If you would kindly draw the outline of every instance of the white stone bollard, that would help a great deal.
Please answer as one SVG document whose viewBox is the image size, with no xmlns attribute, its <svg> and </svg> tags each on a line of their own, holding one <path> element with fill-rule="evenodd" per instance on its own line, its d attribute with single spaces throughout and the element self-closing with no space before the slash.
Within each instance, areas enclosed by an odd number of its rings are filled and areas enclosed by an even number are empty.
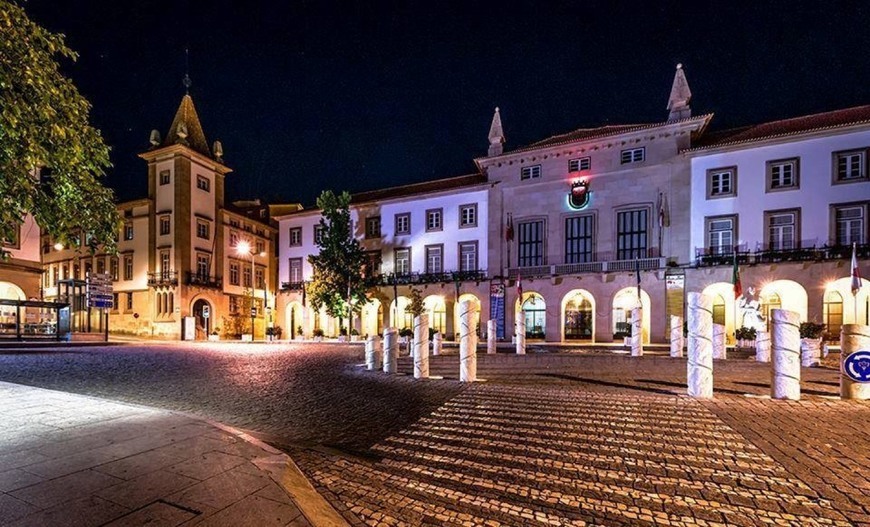
<svg viewBox="0 0 870 527">
<path fill-rule="evenodd" d="M 526 354 L 525 320 L 525 316 L 524 311 L 521 310 L 516 316 L 515 321 L 515 332 L 516 352 L 518 355 L 522 355 Z"/>
<path fill-rule="evenodd" d="M 643 355 L 643 341 L 642 324 L 643 312 L 641 307 L 637 307 L 631 310 L 631 328 L 632 332 L 631 339 L 631 356 L 636 357 Z"/>
<path fill-rule="evenodd" d="M 684 340 L 683 329 L 683 321 L 682 317 L 675 315 L 671 315 L 670 320 L 670 356 L 676 358 L 681 358 L 683 355 Z"/>
<path fill-rule="evenodd" d="M 413 352 L 414 374 L 414 378 L 429 378 L 429 323 L 427 314 L 422 314 L 414 318 L 414 331 Z"/>
<path fill-rule="evenodd" d="M 384 330 L 383 348 L 384 352 L 383 363 L 383 371 L 386 373 L 397 373 L 397 363 L 399 352 L 399 340 L 398 329 L 394 327 L 389 327 Z"/>
<path fill-rule="evenodd" d="M 870 382 L 858 382 L 852 379 L 846 374 L 847 370 L 852 373 L 866 373 L 866 363 L 863 357 L 867 356 L 866 360 L 870 360 L 870 326 L 855 324 L 847 324 L 842 326 L 841 335 L 841 358 L 840 387 L 841 398 L 847 399 L 870 400 Z M 862 360 L 857 362 L 854 358 L 849 362 L 849 357 L 861 351 Z"/>
<path fill-rule="evenodd" d="M 800 318 L 799 313 L 783 309 L 771 309 L 772 329 L 771 341 L 772 347 L 771 396 L 776 399 L 800 400 L 800 341 L 799 330 Z"/>
<path fill-rule="evenodd" d="M 477 369 L 476 356 L 476 348 L 475 317 L 476 307 L 471 301 L 465 301 L 460 304 L 460 382 L 472 382 L 476 381 L 476 373 Z"/>
<path fill-rule="evenodd" d="M 688 342 L 687 353 L 688 357 L 687 374 L 688 395 L 697 398 L 711 398 L 713 394 L 713 361 L 712 338 L 712 302 L 710 297 L 701 293 L 692 292 L 688 294 Z"/>
<path fill-rule="evenodd" d="M 761 330 L 757 330 L 755 343 L 756 351 L 756 362 L 770 362 L 771 358 L 771 348 L 770 335 L 767 331 Z"/>
<path fill-rule="evenodd" d="M 377 370 L 381 368 L 381 363 L 382 359 L 381 354 L 381 346 L 380 337 L 376 335 L 372 335 L 367 338 L 365 345 L 365 351 L 366 365 L 368 370 Z"/>
<path fill-rule="evenodd" d="M 434 334 L 433 339 L 433 343 L 432 350 L 434 356 L 440 355 L 443 347 L 443 334 L 439 332 Z"/>
<path fill-rule="evenodd" d="M 800 342 L 801 354 L 801 367 L 816 367 L 820 366 L 821 360 L 821 338 L 812 339 L 810 338 L 802 338 Z"/>
<path fill-rule="evenodd" d="M 727 359 L 726 334 L 725 326 L 720 324 L 713 324 L 712 343 L 713 341 L 713 359 L 722 360 Z"/>
<path fill-rule="evenodd" d="M 487 320 L 487 354 L 496 354 L 497 350 L 497 327 L 496 320 Z"/>
</svg>

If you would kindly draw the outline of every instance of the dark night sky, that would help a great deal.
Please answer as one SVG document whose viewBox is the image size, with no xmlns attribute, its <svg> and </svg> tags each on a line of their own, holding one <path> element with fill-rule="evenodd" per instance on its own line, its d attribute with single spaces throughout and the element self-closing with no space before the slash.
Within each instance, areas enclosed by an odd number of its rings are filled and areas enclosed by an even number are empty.
<svg viewBox="0 0 870 527">
<path fill-rule="evenodd" d="M 692 91 L 694 112 L 716 112 L 715 129 L 870 103 L 870 4 L 863 2 L 722 2 L 618 1 L 509 2 L 457 1 L 402 2 L 226 1 L 30 0 L 22 4 L 33 19 L 47 28 L 67 35 L 69 45 L 81 54 L 79 62 L 64 67 L 93 106 L 93 121 L 114 151 L 108 182 L 122 200 L 146 196 L 146 164 L 135 155 L 146 148 L 152 127 L 165 134 L 183 93 L 184 47 L 190 47 L 191 91 L 209 143 L 220 138 L 233 173 L 227 179 L 228 198 L 262 197 L 273 202 L 300 201 L 309 205 L 323 188 L 358 191 L 473 172 L 473 158 L 485 154 L 493 106 L 500 105 L 509 148 L 576 128 L 611 123 L 662 122 L 676 62 L 683 62 Z"/>
</svg>

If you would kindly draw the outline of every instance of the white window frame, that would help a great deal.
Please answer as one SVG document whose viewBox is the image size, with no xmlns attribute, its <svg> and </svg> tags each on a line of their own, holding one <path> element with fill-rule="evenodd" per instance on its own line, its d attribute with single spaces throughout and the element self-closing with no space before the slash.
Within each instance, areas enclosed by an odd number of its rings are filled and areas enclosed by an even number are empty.
<svg viewBox="0 0 870 527">
<path fill-rule="evenodd" d="M 457 249 L 459 260 L 459 272 L 472 272 L 478 270 L 478 241 L 467 241 L 465 242 L 459 242 Z"/>
<path fill-rule="evenodd" d="M 411 230 L 411 213 L 400 213 L 396 214 L 394 219 L 395 223 L 394 229 L 395 235 L 406 235 L 410 234 Z"/>
<path fill-rule="evenodd" d="M 208 177 L 197 173 L 196 185 L 198 189 L 206 192 L 210 192 L 210 185 L 211 181 Z"/>
<path fill-rule="evenodd" d="M 394 274 L 399 275 L 407 275 L 411 273 L 412 266 L 411 263 L 411 248 L 409 247 L 394 248 Z M 407 256 L 400 258 L 402 254 Z"/>
<path fill-rule="evenodd" d="M 459 205 L 459 228 L 470 228 L 478 226 L 477 203 L 473 204 Z"/>
<path fill-rule="evenodd" d="M 433 244 L 425 246 L 426 264 L 426 274 L 439 274 L 444 272 L 444 248 L 443 244 Z"/>
<path fill-rule="evenodd" d="M 586 157 L 575 158 L 568 161 L 568 168 L 569 172 L 575 172 L 589 170 L 591 169 L 591 157 L 586 156 Z"/>
<path fill-rule="evenodd" d="M 799 189 L 799 169 L 800 167 L 799 158 L 786 159 L 776 160 L 767 162 L 767 167 L 766 188 L 767 192 L 785 191 L 790 190 Z"/>
<path fill-rule="evenodd" d="M 834 169 L 834 181 L 837 183 L 848 183 L 865 180 L 867 179 L 867 151 L 863 149 L 861 150 L 854 150 L 839 152 L 835 152 Z M 855 158 L 855 162 L 845 161 L 844 171 L 841 173 L 841 161 Z"/>
<path fill-rule="evenodd" d="M 520 180 L 536 179 L 541 177 L 542 168 L 540 164 L 535 164 L 537 165 L 532 165 L 521 168 Z"/>
<path fill-rule="evenodd" d="M 302 245 L 302 227 L 294 227 L 289 229 L 288 233 L 289 243 L 289 247 L 297 247 Z"/>
<path fill-rule="evenodd" d="M 645 159 L 645 147 L 638 147 L 640 148 L 625 149 L 620 152 L 620 164 L 622 165 L 640 162 L 643 162 Z"/>
<path fill-rule="evenodd" d="M 426 232 L 443 231 L 443 208 L 438 208 L 436 209 L 430 209 L 426 210 Z"/>
</svg>

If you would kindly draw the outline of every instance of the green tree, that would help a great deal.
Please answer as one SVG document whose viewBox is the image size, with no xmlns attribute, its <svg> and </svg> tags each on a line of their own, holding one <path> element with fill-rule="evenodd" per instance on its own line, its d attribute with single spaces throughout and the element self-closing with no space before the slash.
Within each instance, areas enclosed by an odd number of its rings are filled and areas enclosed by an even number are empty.
<svg viewBox="0 0 870 527">
<path fill-rule="evenodd" d="M 409 302 L 406 308 L 406 312 L 412 315 L 413 317 L 417 317 L 424 313 L 425 309 L 424 303 L 421 291 L 419 289 L 411 287 L 409 295 Z"/>
<path fill-rule="evenodd" d="M 329 315 L 339 319 L 339 325 L 345 317 L 350 321 L 353 312 L 360 312 L 364 304 L 368 302 L 366 295 L 367 286 L 364 276 L 365 255 L 353 232 L 350 214 L 350 194 L 346 192 L 337 195 L 331 191 L 325 191 L 317 198 L 317 205 L 321 210 L 320 228 L 321 234 L 317 244 L 319 248 L 319 254 L 308 257 L 313 269 L 312 280 L 307 289 L 307 295 L 313 308 L 318 311 L 322 306 Z"/>
<path fill-rule="evenodd" d="M 11 239 L 27 213 L 32 213 L 43 232 L 64 243 L 78 245 L 83 232 L 92 243 L 92 248 L 101 243 L 109 252 L 114 250 L 116 234 L 120 226 L 113 193 L 99 182 L 110 165 L 109 150 L 98 131 L 89 124 L 90 103 L 79 94 L 73 83 L 60 72 L 58 59 L 76 60 L 77 54 L 66 46 L 62 35 L 51 33 L 30 20 L 22 8 L 12 1 L 0 0 L 0 175 L 0 239 Z"/>
</svg>

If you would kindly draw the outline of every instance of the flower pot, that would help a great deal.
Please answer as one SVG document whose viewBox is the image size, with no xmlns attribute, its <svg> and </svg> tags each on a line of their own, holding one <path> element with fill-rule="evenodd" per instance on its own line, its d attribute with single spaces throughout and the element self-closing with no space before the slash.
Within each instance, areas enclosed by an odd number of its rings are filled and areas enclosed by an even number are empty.
<svg viewBox="0 0 870 527">
<path fill-rule="evenodd" d="M 801 367 L 815 367 L 820 365 L 821 355 L 821 338 L 801 338 Z"/>
<path fill-rule="evenodd" d="M 315 336 L 314 339 L 315 342 L 321 342 L 323 341 L 323 337 L 321 336 Z"/>
<path fill-rule="evenodd" d="M 209 335 L 208 337 L 208 341 L 215 342 L 219 341 L 220 340 L 220 336 L 218 335 Z"/>
</svg>

